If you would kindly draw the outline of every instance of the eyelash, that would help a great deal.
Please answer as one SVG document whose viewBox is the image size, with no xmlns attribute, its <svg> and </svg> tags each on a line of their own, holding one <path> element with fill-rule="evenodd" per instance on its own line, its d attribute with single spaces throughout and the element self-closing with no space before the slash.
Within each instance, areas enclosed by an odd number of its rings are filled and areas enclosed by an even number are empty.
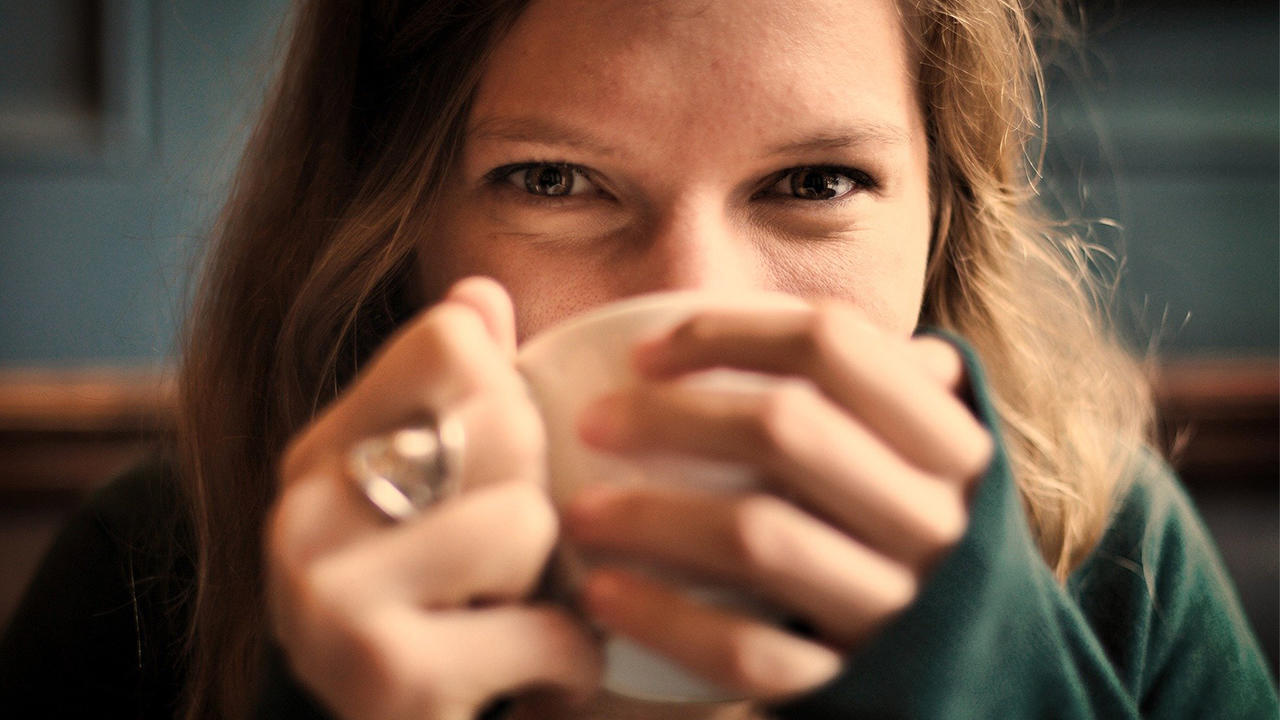
<svg viewBox="0 0 1280 720">
<path fill-rule="evenodd" d="M 561 161 L 532 161 L 505 165 L 494 169 L 483 175 L 486 184 L 517 192 L 522 201 L 538 205 L 558 205 L 576 196 L 570 195 L 547 195 L 530 192 L 510 179 L 516 173 L 537 168 L 555 167 L 570 173 L 575 177 L 581 175 L 589 182 L 593 182 L 592 173 L 584 167 Z"/>
<path fill-rule="evenodd" d="M 795 189 L 797 176 L 806 173 L 818 173 L 840 177 L 850 182 L 850 188 L 836 197 L 828 198 L 803 198 L 793 195 L 778 195 L 780 200 L 794 200 L 806 203 L 816 203 L 820 202 L 831 203 L 840 202 L 861 191 L 872 191 L 879 188 L 879 183 L 869 174 L 859 169 L 838 165 L 814 165 L 789 168 L 774 174 L 764 184 L 761 190 L 756 193 L 753 198 L 763 197 L 767 192 L 791 177 L 791 190 Z"/>
<path fill-rule="evenodd" d="M 879 188 L 879 182 L 868 173 L 851 167 L 836 165 L 809 165 L 785 169 L 770 176 L 751 197 L 755 199 L 766 197 L 768 191 L 787 179 L 792 178 L 791 185 L 794 190 L 797 176 L 802 173 L 820 173 L 842 177 L 852 185 L 848 190 L 835 197 L 806 199 L 793 195 L 778 195 L 776 199 L 796 201 L 803 203 L 819 203 L 826 204 L 842 202 L 860 191 L 872 191 Z M 561 204 L 575 195 L 549 195 L 531 192 L 512 181 L 511 177 L 517 173 L 537 168 L 553 167 L 572 173 L 571 177 L 581 176 L 589 182 L 593 182 L 592 173 L 587 168 L 561 161 L 532 161 L 505 165 L 487 172 L 484 177 L 486 184 L 501 185 L 518 192 L 524 201 L 539 204 Z"/>
</svg>

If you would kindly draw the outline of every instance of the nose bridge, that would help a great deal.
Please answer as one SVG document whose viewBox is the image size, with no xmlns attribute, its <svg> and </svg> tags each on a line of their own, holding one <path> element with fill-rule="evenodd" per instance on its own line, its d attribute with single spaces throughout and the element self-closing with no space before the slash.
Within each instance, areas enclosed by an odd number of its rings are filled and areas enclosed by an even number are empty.
<svg viewBox="0 0 1280 720">
<path fill-rule="evenodd" d="M 722 207 L 713 202 L 689 199 L 659 211 L 650 223 L 649 236 L 645 244 L 647 279 L 654 289 L 747 290 L 759 285 L 754 247 L 749 237 L 736 230 Z"/>
</svg>

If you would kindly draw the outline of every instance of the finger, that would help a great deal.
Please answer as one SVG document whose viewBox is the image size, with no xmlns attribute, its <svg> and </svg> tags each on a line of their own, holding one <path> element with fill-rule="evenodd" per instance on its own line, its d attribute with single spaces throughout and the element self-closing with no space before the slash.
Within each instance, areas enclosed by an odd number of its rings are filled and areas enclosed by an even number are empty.
<svg viewBox="0 0 1280 720">
<path fill-rule="evenodd" d="M 827 639 L 843 647 L 851 647 L 889 617 L 905 608 L 915 596 L 917 581 L 913 572 L 778 498 L 767 495 L 726 496 L 681 488 L 650 486 L 640 487 L 597 484 L 581 491 L 568 506 L 564 523 L 577 548 L 660 564 L 680 572 L 746 588 L 763 595 L 774 604 L 810 621 Z"/>
<path fill-rule="evenodd" d="M 425 717 L 458 720 L 474 717 L 478 710 L 498 696 L 533 687 L 557 688 L 578 699 L 591 694 L 598 682 L 601 663 L 599 650 L 583 628 L 558 609 L 507 606 L 442 615 L 426 615 L 406 606 L 390 606 L 380 612 L 365 614 L 340 643 L 342 653 L 295 653 L 291 658 L 296 673 L 301 679 L 318 678 L 312 688 L 341 715 L 365 717 Z"/>
<path fill-rule="evenodd" d="M 491 337 L 503 350 L 509 359 L 514 359 L 516 350 L 516 328 L 514 311 L 511 300 L 505 289 L 495 280 L 487 277 L 475 276 L 460 280 L 452 286 L 446 295 L 446 300 L 467 305 L 475 310 L 481 317 Z"/>
<path fill-rule="evenodd" d="M 922 370 L 918 359 L 904 351 L 904 340 L 888 337 L 847 304 L 828 302 L 807 311 L 788 310 L 769 313 L 730 311 L 705 312 L 693 317 L 665 336 L 636 347 L 634 358 L 640 371 L 656 377 L 666 377 L 714 367 L 726 367 L 807 378 L 840 406 L 852 412 L 912 462 L 928 472 L 967 480 L 977 476 L 990 460 L 991 440 L 947 385 L 940 384 Z"/>
<path fill-rule="evenodd" d="M 500 695 L 537 687 L 557 687 L 578 700 L 589 698 L 598 686 L 602 665 L 601 651 L 587 628 L 559 608 L 515 605 L 504 605 L 491 608 L 446 614 L 437 617 L 421 639 L 427 648 L 458 648 L 446 658 L 435 658 L 438 665 L 442 661 L 441 675 L 446 688 L 468 687 L 474 697 L 487 701 Z"/>
<path fill-rule="evenodd" d="M 527 483 L 506 483 L 446 500 L 410 520 L 379 532 L 371 532 L 317 562 L 308 577 L 321 587 L 319 592 L 346 597 L 343 604 L 402 602 L 433 609 L 464 607 L 470 604 L 518 600 L 533 592 L 559 535 L 559 520 L 544 491 Z"/>
<path fill-rule="evenodd" d="M 721 686 L 758 698 L 777 698 L 811 689 L 831 679 L 840 669 L 840 657 L 834 651 L 761 622 L 703 605 L 657 581 L 615 571 L 600 570 L 591 574 L 584 584 L 583 601 L 588 613 L 603 626 L 668 657 L 693 672 Z"/>
<path fill-rule="evenodd" d="M 273 628 L 285 637 L 303 633 L 302 619 L 294 609 L 299 606 L 296 600 L 314 594 L 309 570 L 317 559 L 354 538 L 362 537 L 378 531 L 380 525 L 368 510 L 350 505 L 352 490 L 332 481 L 332 477 L 317 473 L 284 485 L 268 516 L 264 532 L 264 559 L 268 588 L 266 593 Z"/>
<path fill-rule="evenodd" d="M 486 392 L 506 392 L 519 387 L 518 377 L 489 331 L 481 314 L 467 303 L 444 301 L 413 320 L 392 338 L 388 346 L 375 357 L 371 365 L 339 400 L 326 419 L 330 425 L 341 425 L 349 436 L 358 431 L 375 434 L 402 426 L 409 419 L 453 405 L 469 397 Z"/>
<path fill-rule="evenodd" d="M 495 391 L 476 395 L 446 410 L 463 428 L 461 486 L 463 493 L 498 483 L 523 482 L 546 487 L 545 430 L 541 417 L 522 387 L 508 392 Z"/>
<path fill-rule="evenodd" d="M 289 451 L 292 467 L 281 472 L 283 486 L 273 510 L 271 524 L 275 546 L 285 548 L 301 562 L 358 538 L 387 530 L 386 520 L 353 479 L 345 456 L 355 441 L 344 447 L 335 440 L 332 448 L 310 436 L 313 448 L 305 459 L 300 448 Z M 488 486 L 513 483 L 529 485 L 531 489 L 546 487 L 545 445 L 540 417 L 528 403 L 515 403 L 490 395 L 474 398 L 448 411 L 463 429 L 460 494 L 465 495 Z"/>
<path fill-rule="evenodd" d="M 286 450 L 282 463 L 282 482 L 293 482 L 322 463 L 342 469 L 342 457 L 360 440 L 407 426 L 433 422 L 446 415 L 459 422 L 464 436 L 460 481 L 464 490 L 513 479 L 543 483 L 545 444 L 541 417 L 532 404 L 511 362 L 489 335 L 482 317 L 468 305 L 446 301 L 413 321 L 388 344 L 342 396 Z M 472 288 L 490 287 L 480 280 Z"/>
<path fill-rule="evenodd" d="M 322 457 L 347 450 L 358 440 L 422 422 L 468 398 L 485 393 L 522 398 L 520 380 L 491 337 L 480 314 L 466 304 L 444 301 L 408 322 L 386 344 L 344 392 L 286 451 L 282 465 L 283 479 L 297 478 L 301 471 Z"/>
<path fill-rule="evenodd" d="M 582 418 L 581 435 L 588 443 L 608 451 L 635 455 L 650 452 L 672 453 L 741 464 L 763 470 L 781 494 L 794 498 L 874 548 L 915 567 L 924 568 L 959 539 L 968 523 L 962 485 L 940 480 L 908 462 L 862 424 L 804 383 L 788 383 L 757 393 L 728 392 L 684 386 L 677 382 L 641 386 L 636 390 L 609 396 L 592 406 Z"/>
</svg>

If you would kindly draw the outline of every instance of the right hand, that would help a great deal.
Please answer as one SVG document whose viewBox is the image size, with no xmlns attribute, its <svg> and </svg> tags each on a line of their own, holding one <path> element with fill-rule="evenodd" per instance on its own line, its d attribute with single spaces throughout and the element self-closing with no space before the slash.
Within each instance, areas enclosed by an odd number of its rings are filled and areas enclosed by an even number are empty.
<svg viewBox="0 0 1280 720">
<path fill-rule="evenodd" d="M 275 635 L 296 677 L 331 709 L 347 720 L 404 718 L 471 719 L 493 698 L 528 688 L 550 688 L 575 698 L 586 698 L 596 689 L 602 661 L 587 630 L 560 608 L 527 603 L 559 535 L 557 516 L 545 492 L 543 427 L 514 367 L 515 331 L 510 299 L 496 282 L 471 277 L 456 284 L 441 303 L 421 313 L 391 338 L 365 370 L 320 417 L 293 439 L 281 462 L 280 493 L 269 517 L 265 536 L 268 608 Z M 467 434 L 461 493 L 401 524 L 388 525 L 353 485 L 345 468 L 345 454 L 359 440 L 420 422 L 430 413 L 448 414 L 461 422 Z"/>
</svg>

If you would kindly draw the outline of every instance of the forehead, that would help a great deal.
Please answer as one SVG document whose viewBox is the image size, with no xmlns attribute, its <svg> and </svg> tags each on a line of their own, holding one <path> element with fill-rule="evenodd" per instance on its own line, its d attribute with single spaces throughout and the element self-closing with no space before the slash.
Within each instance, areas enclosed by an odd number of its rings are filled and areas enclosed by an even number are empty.
<svg viewBox="0 0 1280 720">
<path fill-rule="evenodd" d="M 790 121 L 853 120 L 912 131 L 916 113 L 914 75 L 901 20 L 893 0 L 851 0 L 844 2 L 756 0 L 534 0 L 506 37 L 495 47 L 476 99 L 473 120 L 535 116 L 585 124 L 608 123 L 637 142 L 694 143 L 742 131 L 752 139 Z"/>
</svg>

